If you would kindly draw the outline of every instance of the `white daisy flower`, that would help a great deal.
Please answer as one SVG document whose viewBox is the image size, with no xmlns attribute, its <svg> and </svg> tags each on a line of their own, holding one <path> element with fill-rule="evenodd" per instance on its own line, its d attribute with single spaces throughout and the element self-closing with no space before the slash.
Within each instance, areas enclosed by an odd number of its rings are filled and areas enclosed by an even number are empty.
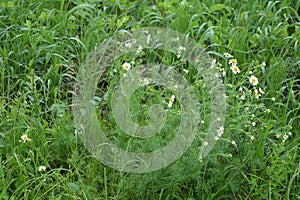
<svg viewBox="0 0 300 200">
<path fill-rule="evenodd" d="M 229 62 L 229 64 L 233 65 L 231 66 L 237 65 L 237 59 L 230 59 Z"/>
<path fill-rule="evenodd" d="M 131 64 L 126 62 L 122 65 L 123 69 L 125 69 L 126 71 L 130 70 L 131 66 Z"/>
<path fill-rule="evenodd" d="M 238 66 L 234 65 L 232 65 L 231 69 L 234 74 L 236 74 L 240 73 L 240 68 L 239 70 Z"/>
<path fill-rule="evenodd" d="M 126 42 L 124 46 L 128 48 L 131 48 L 132 46 L 133 45 L 129 42 L 127 42 L 127 44 Z"/>
<path fill-rule="evenodd" d="M 251 76 L 249 82 L 250 80 L 250 83 L 254 86 L 258 84 L 258 78 L 254 76 Z"/>
<path fill-rule="evenodd" d="M 38 171 L 43 172 L 41 171 L 46 171 L 46 166 L 39 166 L 38 169 Z"/>
<path fill-rule="evenodd" d="M 31 139 L 26 135 L 28 134 L 25 134 L 21 136 L 21 138 L 24 143 L 28 141 L 32 141 L 32 139 Z"/>
</svg>

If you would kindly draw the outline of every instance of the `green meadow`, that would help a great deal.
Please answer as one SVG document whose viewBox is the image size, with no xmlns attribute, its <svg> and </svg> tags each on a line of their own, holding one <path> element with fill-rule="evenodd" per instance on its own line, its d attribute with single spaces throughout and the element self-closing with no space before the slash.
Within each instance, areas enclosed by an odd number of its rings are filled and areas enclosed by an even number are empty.
<svg viewBox="0 0 300 200">
<path fill-rule="evenodd" d="M 261 199 L 276 200 L 283 199 L 300 200 L 300 8 L 300 0 L 256 1 L 219 0 L 187 1 L 168 0 L 164 1 L 151 0 L 0 0 L 0 199 L 7 200 L 63 199 L 148 200 L 250 199 L 254 200 Z M 204 49 L 224 86 L 226 103 L 225 124 L 216 131 L 216 144 L 207 156 L 199 158 L 200 146 L 210 145 L 204 139 L 212 120 L 212 107 L 208 84 L 191 63 L 187 62 L 180 56 L 185 47 L 179 47 L 177 54 L 154 49 L 143 49 L 118 57 L 98 79 L 94 104 L 97 109 L 97 120 L 109 139 L 120 148 L 138 152 L 150 152 L 165 146 L 174 138 L 181 123 L 182 106 L 172 91 L 162 85 L 150 83 L 147 78 L 129 99 L 129 110 L 132 121 L 141 126 L 151 123 L 150 109 L 153 104 L 159 104 L 166 112 L 165 124 L 161 132 L 145 140 L 132 137 L 124 133 L 114 118 L 112 105 L 113 93 L 120 80 L 126 78 L 129 72 L 146 63 L 162 63 L 183 76 L 194 87 L 197 100 L 197 108 L 200 118 L 192 145 L 179 159 L 164 168 L 146 173 L 123 172 L 106 165 L 93 156 L 81 138 L 79 128 L 74 121 L 73 97 L 78 76 L 87 55 L 107 39 L 115 35 L 127 33 L 145 27 L 167 28 L 188 36 Z"/>
</svg>

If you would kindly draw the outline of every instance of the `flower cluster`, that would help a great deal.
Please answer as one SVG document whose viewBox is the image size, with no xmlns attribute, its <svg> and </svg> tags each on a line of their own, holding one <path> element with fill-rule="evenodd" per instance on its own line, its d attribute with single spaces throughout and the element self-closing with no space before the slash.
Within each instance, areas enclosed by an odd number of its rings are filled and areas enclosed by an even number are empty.
<svg viewBox="0 0 300 200">
<path fill-rule="evenodd" d="M 136 51 L 137 54 L 140 54 L 142 52 L 143 48 L 141 45 L 139 45 L 137 50 Z"/>
<path fill-rule="evenodd" d="M 180 58 L 183 50 L 184 51 L 187 49 L 185 47 L 181 46 L 179 46 L 177 50 L 177 58 Z"/>
<path fill-rule="evenodd" d="M 236 58 L 234 58 L 231 54 L 227 53 L 225 53 L 223 54 L 226 59 L 230 59 L 228 60 L 228 64 L 232 65 L 231 66 L 230 69 L 231 69 L 233 74 L 239 74 L 240 72 L 240 70 L 238 66 L 238 62 Z M 252 75 L 251 75 L 249 79 L 250 84 L 254 86 L 256 86 L 258 83 L 258 78 L 256 76 Z M 266 66 L 265 62 L 263 62 L 262 65 L 265 66 Z M 254 72 L 250 71 L 249 74 L 251 74 Z"/>
<path fill-rule="evenodd" d="M 239 74 L 240 72 L 240 70 L 238 66 L 237 65 L 237 59 L 232 58 L 232 59 L 229 60 L 229 64 L 231 64 L 231 68 L 230 68 L 234 74 Z"/>
<path fill-rule="evenodd" d="M 289 133 L 284 133 L 282 137 L 282 141 L 284 144 L 291 135 L 292 137 L 292 132 L 287 132 Z M 281 136 L 282 135 L 278 134 L 275 136 L 279 139 Z"/>
<path fill-rule="evenodd" d="M 228 64 L 232 65 L 231 66 L 230 69 L 232 70 L 233 74 L 239 74 L 240 72 L 240 68 L 239 70 L 237 59 L 233 58 L 233 57 L 232 55 L 228 53 L 224 53 L 224 57 L 227 59 L 229 59 Z"/>
<path fill-rule="evenodd" d="M 224 131 L 224 127 L 222 126 L 218 128 L 220 129 L 217 130 L 217 136 L 215 136 L 215 140 L 219 140 L 219 138 L 223 135 Z"/>
<path fill-rule="evenodd" d="M 256 99 L 259 99 L 261 96 L 262 95 L 266 93 L 259 87 L 258 91 L 255 87 L 254 90 L 254 94 Z"/>
<path fill-rule="evenodd" d="M 151 37 L 150 33 L 148 36 L 147 34 L 147 39 L 146 40 L 147 44 L 150 44 Z"/>
</svg>

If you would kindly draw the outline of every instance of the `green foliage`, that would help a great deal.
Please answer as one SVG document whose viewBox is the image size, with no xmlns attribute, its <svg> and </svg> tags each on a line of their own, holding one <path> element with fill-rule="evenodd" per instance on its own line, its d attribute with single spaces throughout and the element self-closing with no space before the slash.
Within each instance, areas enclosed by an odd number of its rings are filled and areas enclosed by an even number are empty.
<svg viewBox="0 0 300 200">
<path fill-rule="evenodd" d="M 300 1 L 236 1 L 230 0 L 196 1 L 120 0 L 116 1 L 88 0 L 36 1 L 7 0 L 0 2 L 0 199 L 189 199 L 299 199 L 300 147 L 300 110 L 299 94 L 300 88 L 300 25 Z M 199 134 L 189 151 L 178 160 L 166 168 L 146 174 L 136 174 L 124 173 L 106 167 L 93 158 L 82 143 L 74 126 L 72 114 L 72 94 L 76 75 L 86 55 L 105 39 L 116 33 L 136 29 L 141 27 L 163 27 L 175 30 L 188 35 L 197 41 L 210 54 L 218 69 L 226 87 L 227 105 L 225 132 L 209 155 L 202 160 L 198 161 L 198 149 L 202 142 L 201 134 L 208 129 L 210 105 L 207 91 L 203 80 L 189 64 L 172 54 L 145 50 L 139 54 L 126 55 L 115 62 L 98 83 L 96 103 L 103 128 L 108 131 L 113 142 L 125 149 L 130 141 L 134 148 L 145 151 L 156 149 L 173 138 L 173 133 L 180 120 L 180 105 L 175 101 L 172 107 L 168 109 L 167 125 L 161 134 L 152 138 L 146 143 L 123 135 L 113 119 L 109 103 L 110 95 L 118 81 L 127 71 L 122 68 L 122 63 L 135 61 L 132 67 L 154 61 L 159 61 L 174 68 L 199 89 L 197 93 L 202 123 Z M 158 85 L 148 85 L 136 91 L 130 102 L 133 121 L 146 125 L 149 121 L 148 111 L 151 105 L 159 103 L 166 108 L 172 92 Z M 226 58 L 223 53 L 230 53 L 237 60 L 240 73 L 234 74 L 232 70 L 231 58 Z M 258 78 L 258 85 L 253 85 L 248 81 L 252 75 Z M 46 166 L 46 171 L 39 170 L 39 166 Z M 25 134 L 29 139 L 24 140 Z"/>
</svg>

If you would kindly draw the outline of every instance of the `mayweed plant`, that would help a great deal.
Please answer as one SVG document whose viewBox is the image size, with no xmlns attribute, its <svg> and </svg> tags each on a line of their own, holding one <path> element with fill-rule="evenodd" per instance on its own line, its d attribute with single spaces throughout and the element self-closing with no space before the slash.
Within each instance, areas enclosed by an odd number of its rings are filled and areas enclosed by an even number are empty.
<svg viewBox="0 0 300 200">
<path fill-rule="evenodd" d="M 150 199 L 299 199 L 300 149 L 299 93 L 300 55 L 299 46 L 300 34 L 299 21 L 300 1 L 208 1 L 173 1 L 127 1 L 65 0 L 61 1 L 31 0 L 26 1 L 8 0 L 0 3 L 0 199 Z M 89 114 L 90 109 L 95 109 L 94 117 L 86 118 L 82 126 L 77 126 L 73 110 L 77 105 L 71 97 L 77 93 L 76 83 L 82 81 L 79 76 L 88 54 L 113 35 L 130 35 L 133 31 L 146 27 L 154 27 L 170 29 L 192 38 L 210 57 L 206 64 L 218 70 L 207 77 L 197 71 L 197 64 L 204 64 L 204 60 L 197 58 L 195 65 L 185 59 L 189 52 L 189 43 L 180 43 L 170 52 L 159 49 L 161 43 L 155 41 L 156 35 L 147 34 L 140 45 L 131 40 L 116 45 L 118 51 L 135 50 L 117 57 L 101 74 L 96 73 L 87 78 L 98 78 L 90 84 L 95 90 L 93 97 L 88 99 L 88 107 L 81 107 L 81 113 Z M 103 136 L 91 137 L 85 134 L 83 127 L 89 123 L 99 124 L 112 144 L 123 150 L 138 153 L 149 153 L 167 146 L 177 135 L 182 119 L 197 119 L 193 142 L 186 152 L 170 165 L 155 171 L 137 174 L 121 171 L 108 166 L 96 159 L 100 155 L 115 155 L 113 150 L 94 154 L 89 151 L 94 143 L 86 144 L 84 140 L 96 141 Z M 133 71 L 145 75 L 142 66 L 164 66 L 184 78 L 194 89 L 195 113 L 184 116 L 185 105 L 179 95 L 146 75 L 137 80 L 132 75 Z M 159 124 L 165 122 L 163 127 L 150 127 L 158 133 L 145 138 L 131 137 L 116 121 L 112 104 L 115 91 L 120 91 L 121 96 L 129 101 L 119 103 L 129 107 L 128 115 L 120 119 L 131 131 L 137 125 L 148 128 L 150 123 Z M 210 92 L 210 87 L 214 83 L 204 78 L 219 79 L 224 85 L 226 104 L 225 120 L 212 114 L 215 101 Z M 130 96 L 120 89 L 120 80 L 139 85 Z M 137 168 L 144 163 L 137 157 L 129 164 Z M 211 150 L 205 157 L 198 156 L 203 148 Z M 169 38 L 170 42 L 181 42 L 179 38 Z M 164 162 L 164 156 L 159 156 L 157 164 Z M 174 88 L 180 89 L 180 84 L 169 84 Z M 185 139 L 177 141 L 184 146 Z M 83 90 L 88 95 L 90 87 Z M 153 48 L 145 48 L 154 43 Z M 107 54 L 114 50 L 108 49 Z"/>
</svg>

